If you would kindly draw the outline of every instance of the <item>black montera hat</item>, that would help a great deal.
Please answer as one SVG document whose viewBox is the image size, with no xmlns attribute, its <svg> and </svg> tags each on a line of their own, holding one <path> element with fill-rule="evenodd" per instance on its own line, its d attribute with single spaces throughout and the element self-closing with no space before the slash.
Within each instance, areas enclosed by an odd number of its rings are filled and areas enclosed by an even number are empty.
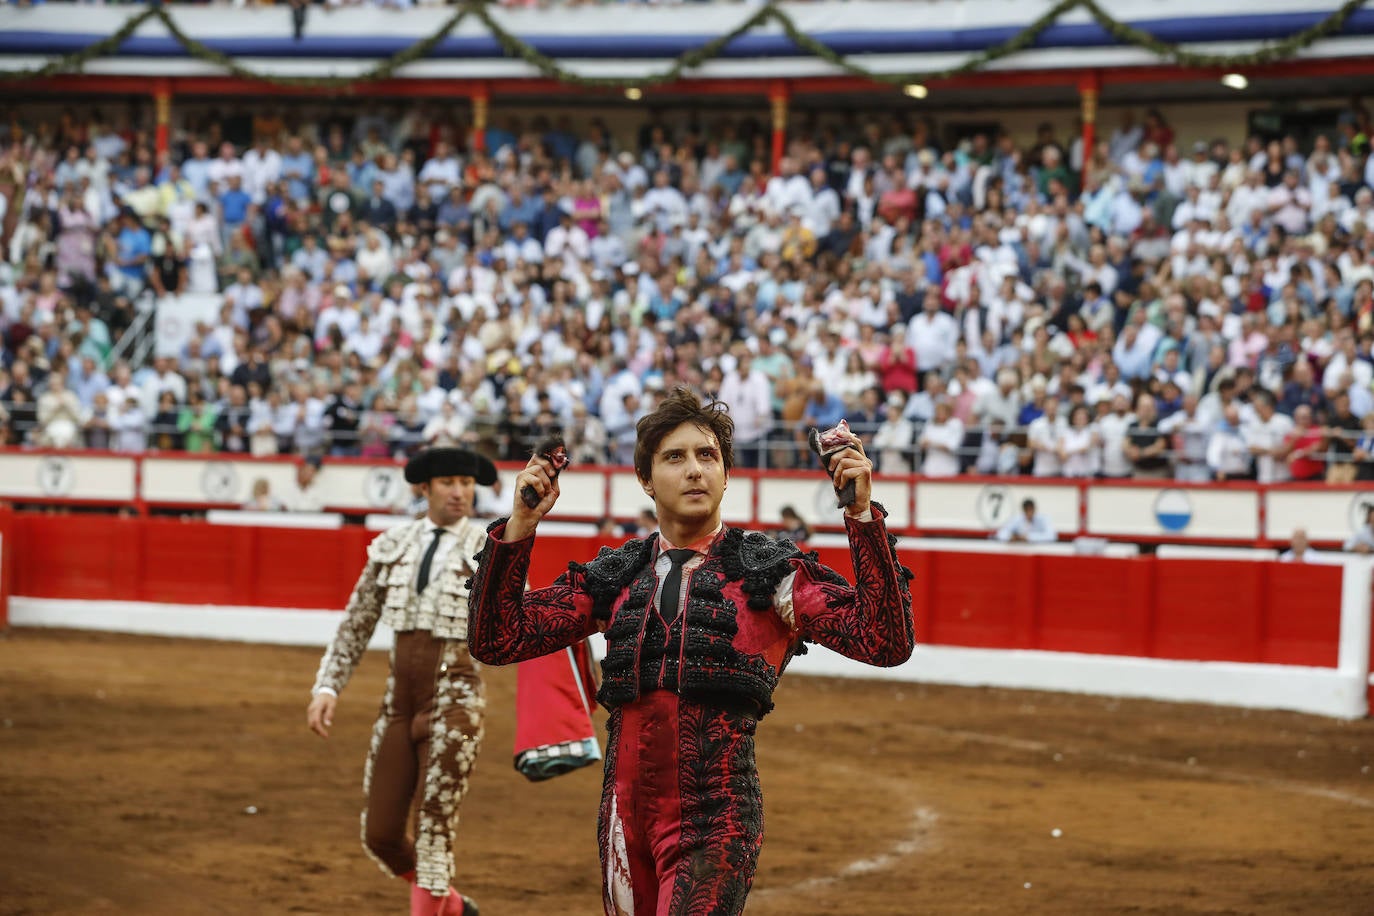
<svg viewBox="0 0 1374 916">
<path fill-rule="evenodd" d="M 405 464 L 404 479 L 411 484 L 424 483 L 435 477 L 454 476 L 472 476 L 478 485 L 491 486 L 497 481 L 497 472 L 493 463 L 483 456 L 465 449 L 442 447 L 425 449 Z"/>
</svg>

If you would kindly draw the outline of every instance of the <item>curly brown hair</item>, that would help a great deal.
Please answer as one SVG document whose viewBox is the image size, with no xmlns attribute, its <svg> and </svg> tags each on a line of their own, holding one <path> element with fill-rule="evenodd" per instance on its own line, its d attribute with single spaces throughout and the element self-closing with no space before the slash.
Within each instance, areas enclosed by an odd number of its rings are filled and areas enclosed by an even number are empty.
<svg viewBox="0 0 1374 916">
<path fill-rule="evenodd" d="M 687 387 L 677 386 L 669 393 L 656 409 L 639 420 L 636 427 L 637 439 L 634 455 L 634 468 L 639 479 L 646 482 L 651 479 L 653 456 L 665 437 L 684 423 L 691 423 L 714 436 L 718 443 L 725 472 L 729 473 L 733 465 L 733 420 L 729 415 L 727 405 L 713 398 L 705 404 Z"/>
</svg>

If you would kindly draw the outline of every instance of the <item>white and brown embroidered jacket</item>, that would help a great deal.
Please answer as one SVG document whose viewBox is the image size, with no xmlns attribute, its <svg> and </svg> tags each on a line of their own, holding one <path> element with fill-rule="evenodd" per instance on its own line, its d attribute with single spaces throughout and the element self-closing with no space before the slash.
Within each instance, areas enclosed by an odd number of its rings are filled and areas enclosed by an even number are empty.
<svg viewBox="0 0 1374 916">
<path fill-rule="evenodd" d="M 322 659 L 313 690 L 337 693 L 343 689 L 371 639 L 379 620 L 396 631 L 429 630 L 437 638 L 467 640 L 468 596 L 465 583 L 477 568 L 475 556 L 485 544 L 485 526 L 466 518 L 446 529 L 456 540 L 431 571 L 429 584 L 422 594 L 415 592 L 419 568 L 435 527 L 432 522 L 424 518 L 383 532 L 369 544 L 367 562 L 350 598 L 345 617 Z"/>
</svg>

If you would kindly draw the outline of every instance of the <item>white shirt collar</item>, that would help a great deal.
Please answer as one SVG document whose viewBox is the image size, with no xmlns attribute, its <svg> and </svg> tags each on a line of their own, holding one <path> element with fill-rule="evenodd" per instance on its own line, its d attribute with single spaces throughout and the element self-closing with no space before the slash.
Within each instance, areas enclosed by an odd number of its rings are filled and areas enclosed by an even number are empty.
<svg viewBox="0 0 1374 916">
<path fill-rule="evenodd" d="M 446 526 L 440 526 L 436 523 L 427 515 L 424 517 L 424 535 L 427 537 L 432 537 L 435 530 L 441 527 L 450 534 L 458 535 L 464 526 L 467 520 L 466 518 L 461 518 L 453 524 Z"/>
</svg>

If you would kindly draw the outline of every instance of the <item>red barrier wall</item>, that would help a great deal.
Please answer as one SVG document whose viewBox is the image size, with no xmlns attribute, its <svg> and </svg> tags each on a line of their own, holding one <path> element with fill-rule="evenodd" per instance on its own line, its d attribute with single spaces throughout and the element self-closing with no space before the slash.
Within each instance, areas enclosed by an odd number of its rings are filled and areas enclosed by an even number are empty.
<svg viewBox="0 0 1374 916">
<path fill-rule="evenodd" d="M 1332 566 L 1210 560 L 1169 560 L 920 551 L 905 551 L 902 559 L 917 574 L 912 584 L 918 642 L 936 645 L 1039 650 L 1192 660 L 1251 662 L 1334 667 L 1338 664 L 1342 569 Z M 357 527 L 323 530 L 236 527 L 180 520 L 15 514 L 5 544 L 14 564 L 13 594 L 35 597 L 329 609 L 344 607 L 363 562 L 370 532 Z M 605 542 L 587 537 L 540 537 L 529 576 L 535 586 L 548 585 L 572 561 L 590 559 Z M 823 547 L 821 559 L 848 577 L 853 575 L 847 549 Z"/>
<path fill-rule="evenodd" d="M 13 592 L 13 584 L 15 543 L 13 533 L 14 512 L 8 505 L 0 504 L 0 633 L 8 627 L 8 609 L 9 597 Z"/>
</svg>

